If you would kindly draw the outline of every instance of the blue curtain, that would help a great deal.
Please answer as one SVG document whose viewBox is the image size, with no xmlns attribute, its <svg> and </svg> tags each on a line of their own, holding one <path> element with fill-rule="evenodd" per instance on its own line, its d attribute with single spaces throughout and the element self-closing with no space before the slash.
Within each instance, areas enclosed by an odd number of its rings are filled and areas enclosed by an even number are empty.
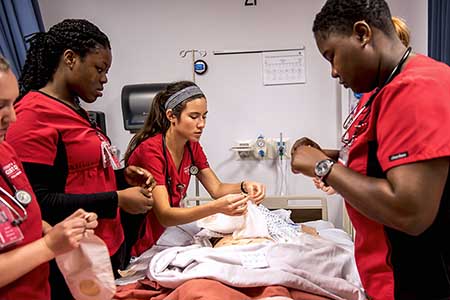
<svg viewBox="0 0 450 300">
<path fill-rule="evenodd" d="M 26 52 L 27 46 L 25 42 L 25 37 L 30 34 L 37 32 L 44 31 L 44 28 L 37 0 L 0 0 L 0 52 L 10 63 L 13 71 L 18 77 L 26 57 Z"/>
<path fill-rule="evenodd" d="M 446 0 L 428 0 L 428 55 L 438 60 L 446 63 L 450 66 L 450 1 Z"/>
</svg>

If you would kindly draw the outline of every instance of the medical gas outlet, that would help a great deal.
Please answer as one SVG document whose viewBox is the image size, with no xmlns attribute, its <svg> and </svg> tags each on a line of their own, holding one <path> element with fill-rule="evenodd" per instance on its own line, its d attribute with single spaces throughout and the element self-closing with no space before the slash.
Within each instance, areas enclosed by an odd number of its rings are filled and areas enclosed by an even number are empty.
<svg viewBox="0 0 450 300">
<path fill-rule="evenodd" d="M 237 153 L 238 159 L 243 160 L 282 160 L 290 158 L 290 147 L 288 138 L 283 138 L 281 134 L 279 138 L 267 138 L 261 134 L 254 140 L 239 141 L 235 146 L 231 147 L 231 150 Z"/>
<path fill-rule="evenodd" d="M 266 159 L 267 155 L 267 144 L 265 139 L 264 136 L 260 134 L 257 138 L 255 143 L 254 152 L 256 158 L 262 159 Z"/>
<path fill-rule="evenodd" d="M 276 155 L 275 159 L 286 159 L 290 158 L 290 154 L 289 143 L 288 145 L 289 140 L 286 138 L 284 138 L 282 133 L 280 133 L 280 135 L 278 139 L 273 139 Z"/>
</svg>

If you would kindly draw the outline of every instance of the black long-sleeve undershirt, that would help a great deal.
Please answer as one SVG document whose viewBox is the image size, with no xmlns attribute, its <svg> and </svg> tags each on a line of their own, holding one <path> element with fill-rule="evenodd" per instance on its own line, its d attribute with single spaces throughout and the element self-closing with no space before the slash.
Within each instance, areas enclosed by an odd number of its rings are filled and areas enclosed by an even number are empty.
<svg viewBox="0 0 450 300">
<path fill-rule="evenodd" d="M 26 162 L 22 162 L 28 178 L 31 184 L 40 206 L 42 214 L 42 218 L 50 224 L 53 225 L 61 221 L 80 208 L 90 212 L 95 212 L 99 218 L 115 218 L 117 214 L 118 200 L 118 195 L 116 191 L 85 194 L 70 194 L 64 193 L 68 175 L 68 165 L 66 149 L 61 137 L 59 136 L 55 157 L 53 165 Z M 119 190 L 129 187 L 125 180 L 123 169 L 115 171 L 116 182 Z"/>
<path fill-rule="evenodd" d="M 23 166 L 34 191 L 41 208 L 42 216 L 44 220 L 53 225 L 61 221 L 70 215 L 80 207 L 87 211 L 94 212 L 101 218 L 115 218 L 117 213 L 118 197 L 116 191 L 90 194 L 68 194 L 64 193 L 67 174 L 62 174 L 57 166 L 52 166 L 41 164 L 24 162 Z"/>
</svg>

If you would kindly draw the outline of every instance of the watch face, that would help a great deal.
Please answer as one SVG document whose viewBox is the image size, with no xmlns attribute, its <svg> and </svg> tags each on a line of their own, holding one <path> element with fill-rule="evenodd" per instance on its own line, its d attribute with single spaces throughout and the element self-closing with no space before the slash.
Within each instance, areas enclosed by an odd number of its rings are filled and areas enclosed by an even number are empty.
<svg viewBox="0 0 450 300">
<path fill-rule="evenodd" d="M 316 169 L 316 175 L 320 177 L 324 176 L 327 172 L 328 169 L 326 163 L 323 161 L 322 161 L 318 163 Z"/>
<path fill-rule="evenodd" d="M 319 177 L 323 177 L 328 174 L 331 168 L 331 167 L 334 163 L 332 160 L 328 159 L 326 159 L 318 162 L 315 167 L 315 175 Z"/>
</svg>

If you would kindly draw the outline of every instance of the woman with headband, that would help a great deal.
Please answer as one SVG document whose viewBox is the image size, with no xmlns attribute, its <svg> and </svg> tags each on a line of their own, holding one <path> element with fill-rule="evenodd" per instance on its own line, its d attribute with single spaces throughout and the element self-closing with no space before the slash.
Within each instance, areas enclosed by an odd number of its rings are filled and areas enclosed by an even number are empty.
<svg viewBox="0 0 450 300">
<path fill-rule="evenodd" d="M 251 181 L 244 181 L 232 184 L 221 182 L 210 167 L 199 141 L 206 124 L 207 106 L 207 100 L 201 89 L 192 82 L 186 81 L 180 81 L 168 85 L 166 89 L 155 96 L 147 119 L 144 126 L 132 139 L 125 155 L 125 161 L 127 165 L 135 165 L 145 168 L 151 172 L 156 182 L 153 192 L 154 205 L 153 210 L 148 213 L 140 229 L 139 236 L 141 237 L 135 244 L 132 251 L 132 255 L 139 255 L 153 245 L 163 233 L 165 227 L 188 223 L 216 213 L 223 213 L 229 215 L 241 215 L 246 212 L 248 197 L 258 205 L 265 197 L 265 188 L 263 184 Z M 180 202 L 186 194 L 191 175 L 195 175 L 210 194 L 215 200 L 199 206 L 186 208 L 180 208 Z"/>
</svg>

